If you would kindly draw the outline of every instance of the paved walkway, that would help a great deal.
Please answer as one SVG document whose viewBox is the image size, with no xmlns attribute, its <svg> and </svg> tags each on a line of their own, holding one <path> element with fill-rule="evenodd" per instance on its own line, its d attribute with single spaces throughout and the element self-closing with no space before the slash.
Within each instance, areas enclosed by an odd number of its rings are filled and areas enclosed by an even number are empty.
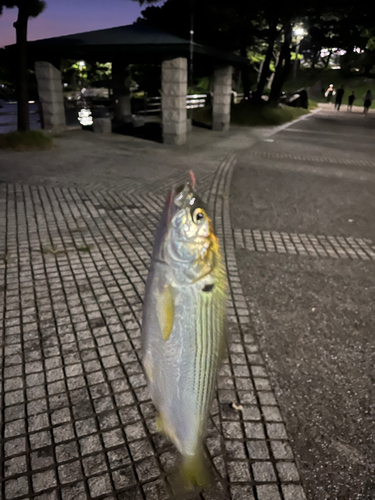
<svg viewBox="0 0 375 500">
<path fill-rule="evenodd" d="M 202 130 L 193 130 L 188 144 L 182 147 L 169 147 L 128 137 L 94 136 L 87 132 L 74 132 L 57 139 L 57 147 L 53 152 L 25 154 L 0 152 L 0 205 L 0 269 L 2 361 L 0 478 L 1 482 L 0 499 L 36 498 L 41 499 L 162 499 L 172 497 L 176 458 L 175 449 L 155 431 L 155 411 L 149 396 L 139 357 L 142 299 L 155 229 L 168 186 L 186 179 L 191 168 L 195 172 L 199 189 L 207 200 L 225 251 L 231 289 L 229 321 L 232 337 L 229 356 L 220 374 L 206 445 L 216 476 L 216 483 L 212 491 L 187 495 L 188 499 L 279 500 L 306 500 L 283 419 L 251 321 L 237 266 L 235 247 L 263 242 L 267 250 L 282 248 L 298 251 L 298 244 L 286 245 L 284 237 L 293 242 L 293 235 L 253 233 L 251 227 L 232 230 L 229 209 L 229 188 L 237 153 L 270 136 L 278 129 L 233 129 L 228 135 Z M 365 255 L 371 260 L 372 239 L 345 241 L 345 245 L 336 238 L 335 242 L 351 259 L 346 243 L 360 259 Z M 330 255 L 325 242 L 307 244 L 297 235 L 305 251 L 324 251 Z"/>
<path fill-rule="evenodd" d="M 206 445 L 217 475 L 216 488 L 193 498 L 272 499 L 299 500 L 304 498 L 283 423 L 256 340 L 248 329 L 249 316 L 237 270 L 228 208 L 229 184 L 234 162 L 231 149 L 246 148 L 271 130 L 251 132 L 238 129 L 226 135 L 196 129 L 185 147 L 173 148 L 123 137 L 104 137 L 75 132 L 57 140 L 58 148 L 50 153 L 17 154 L 1 153 L 1 171 L 0 197 L 2 214 L 0 236 L 1 273 L 3 358 L 1 469 L 2 498 L 70 499 L 75 498 L 161 499 L 173 494 L 173 476 L 176 454 L 174 448 L 156 433 L 153 410 L 139 358 L 142 298 L 155 228 L 169 184 L 186 180 L 189 169 L 194 169 L 200 190 L 207 199 L 225 249 L 233 299 L 229 311 L 232 340 L 230 355 L 221 372 Z"/>
<path fill-rule="evenodd" d="M 266 361 L 308 499 L 313 500 L 373 500 L 375 496 L 374 428 L 375 424 L 373 388 L 374 380 L 374 321 L 373 306 L 375 298 L 374 266 L 375 254 L 375 176 L 374 143 L 375 115 L 364 116 L 359 112 L 334 111 L 332 106 L 325 106 L 321 112 L 288 127 L 239 154 L 231 188 L 231 221 L 235 239 L 236 257 L 252 323 Z"/>
</svg>

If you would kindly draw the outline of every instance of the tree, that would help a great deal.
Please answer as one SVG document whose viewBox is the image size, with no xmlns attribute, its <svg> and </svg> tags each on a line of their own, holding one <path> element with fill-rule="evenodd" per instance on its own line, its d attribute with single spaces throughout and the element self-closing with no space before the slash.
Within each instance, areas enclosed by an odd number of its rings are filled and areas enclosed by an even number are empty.
<svg viewBox="0 0 375 500">
<path fill-rule="evenodd" d="M 191 21 L 191 16 L 194 15 L 194 42 L 196 42 L 230 51 L 236 51 L 246 58 L 248 47 L 255 43 L 255 34 L 258 30 L 257 23 L 261 22 L 257 18 L 257 7 L 247 0 L 233 0 L 230 4 L 225 0 L 200 0 L 199 7 L 197 0 L 168 0 L 161 6 L 148 6 L 142 13 L 142 17 L 137 22 L 145 22 L 177 36 L 187 39 L 190 37 Z M 245 95 L 249 95 L 250 89 L 249 70 L 246 66 L 242 71 L 242 82 Z M 135 0 L 142 4 L 142 0 Z"/>
<path fill-rule="evenodd" d="M 16 31 L 16 49 L 17 55 L 16 59 L 17 69 L 17 90 L 18 112 L 18 131 L 29 131 L 28 88 L 27 46 L 27 29 L 29 17 L 35 18 L 45 9 L 46 3 L 42 0 L 0 0 L 0 16 L 4 8 L 18 8 L 18 15 L 17 20 L 14 24 Z"/>
<path fill-rule="evenodd" d="M 260 2 L 252 2 L 246 0 L 199 0 L 199 7 L 194 10 L 194 41 L 238 52 L 247 58 L 250 49 L 253 53 L 257 51 L 263 61 L 260 70 L 256 90 L 253 94 L 253 99 L 260 101 L 268 78 L 271 72 L 270 65 L 275 66 L 270 94 L 270 103 L 277 103 L 284 84 L 292 66 L 291 59 L 296 52 L 298 40 L 293 34 L 293 28 L 301 24 L 309 30 L 304 45 L 299 45 L 299 51 L 308 53 L 312 69 L 317 64 L 323 47 L 334 52 L 338 49 L 345 50 L 347 55 L 342 58 L 342 66 L 355 60 L 361 60 L 368 76 L 375 61 L 375 31 L 372 14 L 367 7 L 367 0 L 360 0 L 354 5 L 352 0 L 313 0 L 307 3 L 296 0 L 276 3 L 272 0 L 264 0 Z M 142 12 L 142 20 L 178 36 L 188 38 L 190 13 L 197 0 L 167 0 L 162 7 L 150 6 L 154 0 L 132 0 L 149 6 Z M 249 93 L 250 87 L 249 72 L 246 68 L 242 73 L 242 80 L 245 97 Z M 360 59 L 358 55 L 358 48 L 364 51 Z M 328 66 L 329 57 L 325 62 Z"/>
<path fill-rule="evenodd" d="M 329 50 L 328 58 L 326 56 L 324 67 L 327 67 L 332 54 L 337 53 L 338 49 L 345 51 L 344 55 L 340 57 L 340 66 L 344 72 L 349 72 L 354 68 L 363 67 L 365 76 L 372 76 L 370 72 L 375 62 L 375 45 L 372 44 L 372 35 L 375 34 L 372 12 L 367 8 L 368 4 L 363 0 L 357 0 L 355 4 L 351 1 L 347 0 L 343 0 L 338 4 L 333 0 L 327 0 L 323 12 L 315 11 L 311 11 L 308 20 L 309 32 L 312 42 L 319 46 Z"/>
<path fill-rule="evenodd" d="M 259 77 L 258 79 L 256 92 L 253 95 L 254 100 L 259 102 L 261 99 L 268 76 L 274 50 L 274 45 L 279 33 L 277 29 L 277 19 L 271 16 L 268 22 L 268 35 L 266 39 L 267 41 L 267 48 Z"/>
<path fill-rule="evenodd" d="M 269 101 L 274 103 L 278 102 L 282 89 L 283 85 L 287 79 L 291 66 L 291 58 L 290 47 L 292 39 L 292 27 L 290 21 L 286 21 L 283 27 L 284 40 L 282 45 L 274 75 L 270 92 Z"/>
</svg>

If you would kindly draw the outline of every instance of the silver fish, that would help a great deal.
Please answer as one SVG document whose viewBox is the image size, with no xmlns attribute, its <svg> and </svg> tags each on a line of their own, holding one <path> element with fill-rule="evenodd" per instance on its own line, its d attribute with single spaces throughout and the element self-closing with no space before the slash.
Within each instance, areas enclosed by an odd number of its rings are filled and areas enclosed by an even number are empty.
<svg viewBox="0 0 375 500">
<path fill-rule="evenodd" d="M 225 348 L 225 325 L 227 294 L 227 278 L 219 244 L 204 205 L 193 188 L 192 184 L 187 183 L 178 190 L 172 190 L 166 203 L 156 235 L 151 264 L 146 286 L 143 312 L 142 333 L 143 363 L 153 401 L 159 413 L 157 422 L 159 430 L 165 433 L 175 445 L 183 457 L 183 475 L 187 483 L 203 486 L 207 479 L 202 458 L 202 443 L 212 400 L 218 368 Z"/>
</svg>

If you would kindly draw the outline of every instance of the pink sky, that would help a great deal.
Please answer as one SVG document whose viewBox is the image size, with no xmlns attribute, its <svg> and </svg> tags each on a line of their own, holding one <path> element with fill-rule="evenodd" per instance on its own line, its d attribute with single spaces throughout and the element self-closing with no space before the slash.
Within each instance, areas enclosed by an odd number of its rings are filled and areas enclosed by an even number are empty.
<svg viewBox="0 0 375 500">
<path fill-rule="evenodd" d="M 47 7 L 41 15 L 34 19 L 29 19 L 28 39 L 33 40 L 63 35 L 124 25 L 131 24 L 140 16 L 140 11 L 146 7 L 141 7 L 137 1 L 128 0 L 46 0 Z M 3 14 L 0 18 L 0 48 L 15 43 L 15 31 L 13 24 L 17 18 L 18 8 L 12 9 L 4 9 Z M 164 0 L 159 1 L 157 4 L 162 4 Z"/>
</svg>

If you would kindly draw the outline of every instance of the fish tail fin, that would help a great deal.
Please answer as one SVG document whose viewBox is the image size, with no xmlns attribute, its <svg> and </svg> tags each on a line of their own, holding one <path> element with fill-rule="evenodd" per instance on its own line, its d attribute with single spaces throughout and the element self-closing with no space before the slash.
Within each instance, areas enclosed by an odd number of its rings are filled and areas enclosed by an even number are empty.
<svg viewBox="0 0 375 500">
<path fill-rule="evenodd" d="M 203 450 L 202 450 L 193 455 L 188 455 L 184 457 L 180 473 L 181 473 L 181 478 L 183 483 L 187 488 L 191 488 L 195 486 L 198 486 L 202 488 L 206 488 L 210 483 L 210 476 Z"/>
<path fill-rule="evenodd" d="M 176 440 L 175 434 L 171 428 L 166 425 L 166 423 L 161 413 L 158 413 L 155 420 L 155 425 L 158 432 L 162 435 L 169 439 L 173 442 L 177 441 Z"/>
<path fill-rule="evenodd" d="M 165 426 L 163 417 L 161 413 L 160 413 L 156 415 L 155 421 L 155 425 L 158 432 L 163 435 L 167 437 L 167 432 Z"/>
</svg>

